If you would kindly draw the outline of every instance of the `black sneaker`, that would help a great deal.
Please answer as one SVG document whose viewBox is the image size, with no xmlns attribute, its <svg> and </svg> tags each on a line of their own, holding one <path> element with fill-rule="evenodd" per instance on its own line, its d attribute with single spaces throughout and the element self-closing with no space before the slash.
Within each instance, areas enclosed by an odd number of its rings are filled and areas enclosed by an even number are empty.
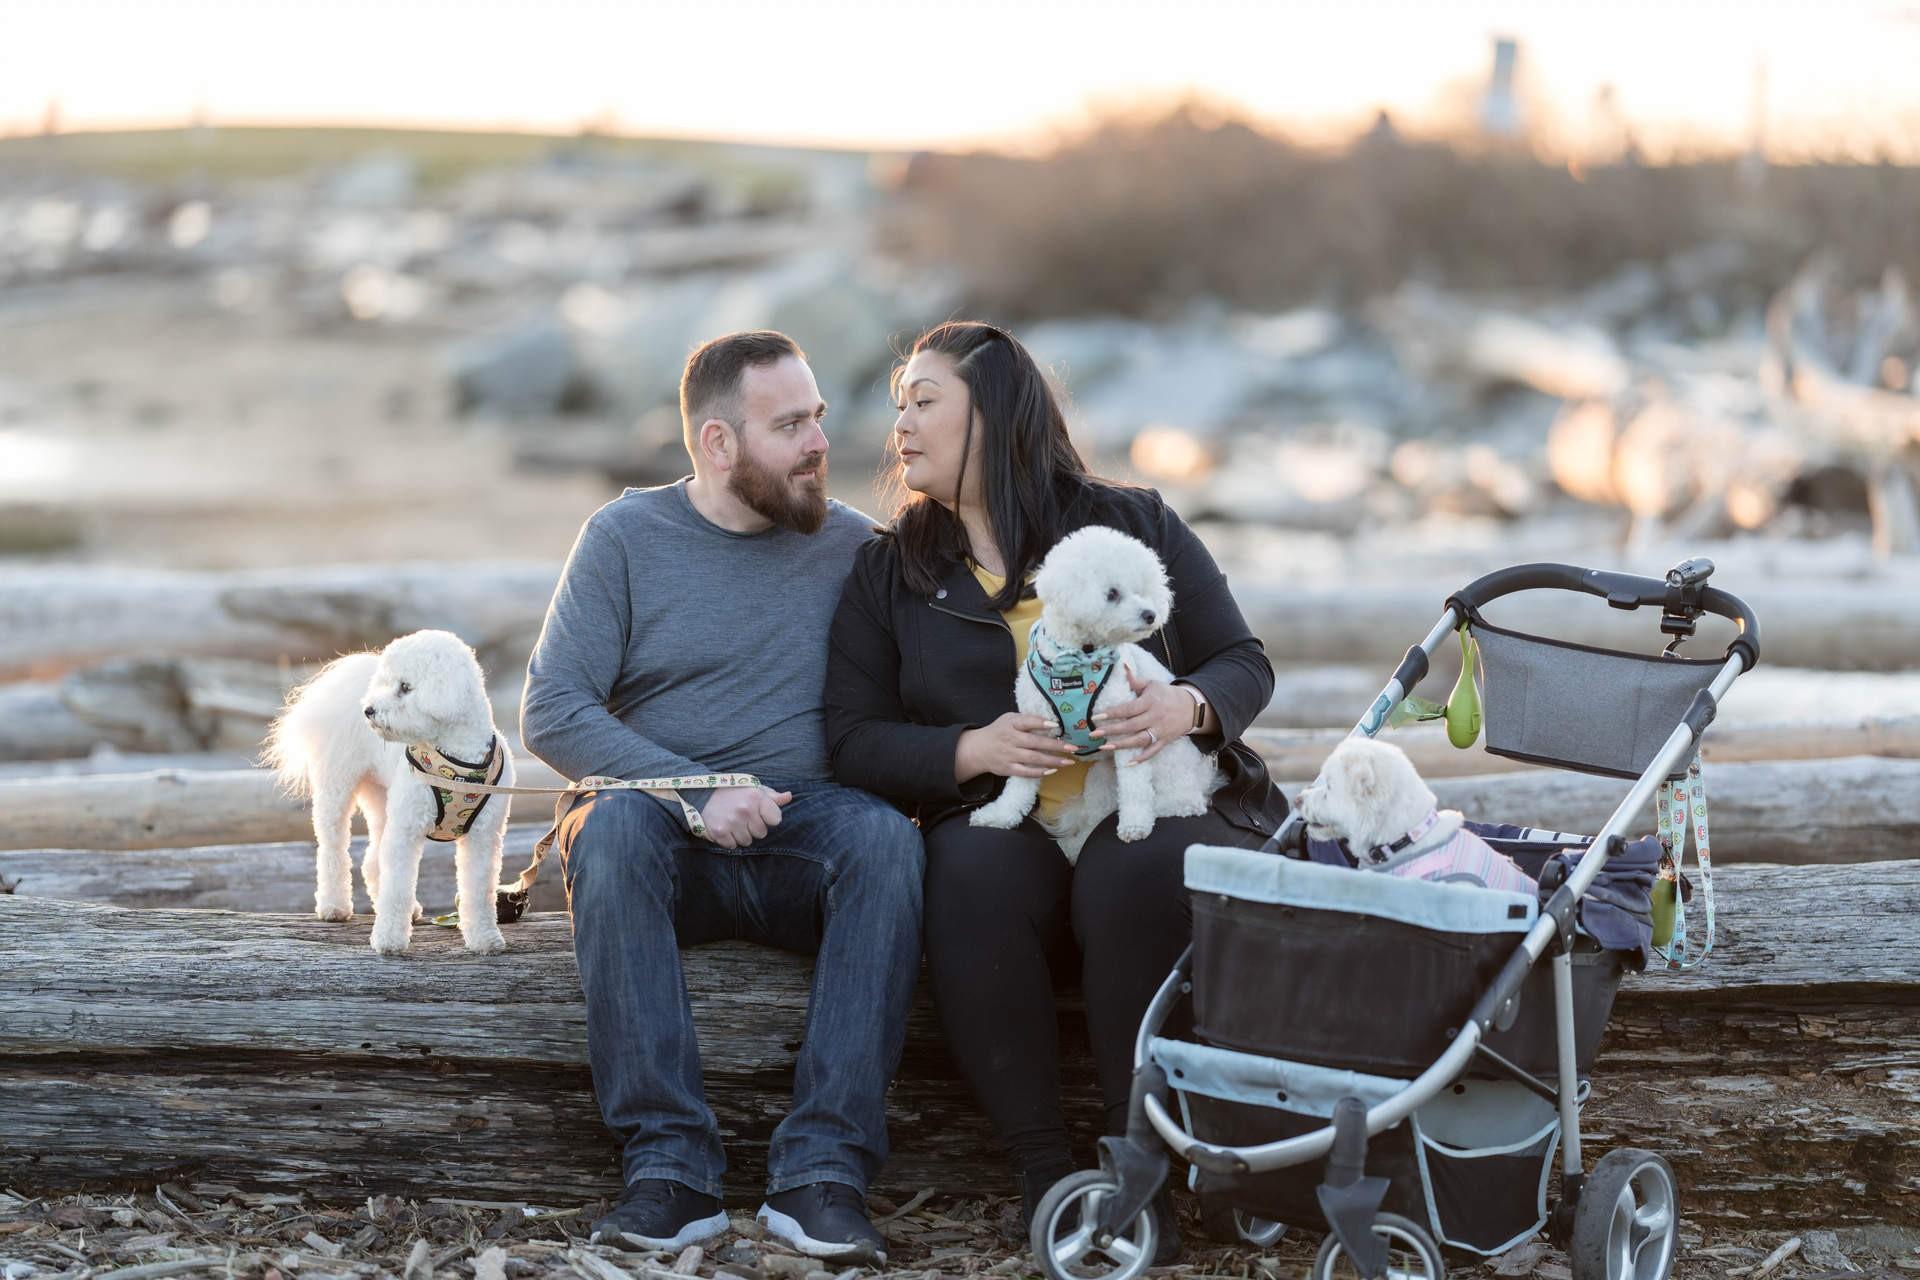
<svg viewBox="0 0 1920 1280">
<path fill-rule="evenodd" d="M 641 1179 L 628 1186 L 610 1212 L 592 1224 L 590 1240 L 614 1245 L 627 1244 L 650 1250 L 675 1250 L 725 1233 L 730 1222 L 719 1201 L 672 1179 Z"/>
<path fill-rule="evenodd" d="M 1041 1159 L 1029 1167 L 1015 1173 L 1015 1181 L 1021 1196 L 1021 1224 L 1023 1235 L 1031 1229 L 1033 1217 L 1039 1203 L 1058 1181 L 1076 1171 L 1078 1167 L 1071 1156 L 1060 1155 Z"/>
<path fill-rule="evenodd" d="M 878 1265 L 886 1263 L 886 1240 L 868 1219 L 863 1194 L 847 1184 L 823 1180 L 768 1196 L 758 1211 L 758 1219 L 769 1233 L 807 1256 L 861 1264 Z"/>
</svg>

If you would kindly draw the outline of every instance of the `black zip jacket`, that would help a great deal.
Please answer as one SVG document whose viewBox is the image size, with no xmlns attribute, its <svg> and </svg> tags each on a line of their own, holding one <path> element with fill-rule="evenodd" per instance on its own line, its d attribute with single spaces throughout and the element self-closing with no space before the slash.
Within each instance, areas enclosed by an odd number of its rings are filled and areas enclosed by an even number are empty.
<svg viewBox="0 0 1920 1280">
<path fill-rule="evenodd" d="M 994 798 L 1003 779 L 990 773 L 956 783 L 953 765 L 958 736 L 1014 710 L 1015 646 L 1010 630 L 964 562 L 953 560 L 931 598 L 907 587 L 896 542 L 884 534 L 860 548 L 831 625 L 825 696 L 828 746 L 836 780 L 888 797 L 925 827 Z M 1274 675 L 1261 643 L 1252 635 L 1223 575 L 1203 544 L 1152 489 L 1093 484 L 1069 515 L 1069 531 L 1092 524 L 1113 527 L 1153 547 L 1168 571 L 1173 601 L 1171 622 L 1142 646 L 1206 697 L 1218 720 L 1219 732 L 1193 738 L 1203 752 L 1216 752 L 1227 783 L 1213 796 L 1213 808 L 1236 826 L 1270 835 L 1288 813 L 1285 799 L 1271 783 L 1264 762 L 1239 737 L 1273 696 Z"/>
</svg>

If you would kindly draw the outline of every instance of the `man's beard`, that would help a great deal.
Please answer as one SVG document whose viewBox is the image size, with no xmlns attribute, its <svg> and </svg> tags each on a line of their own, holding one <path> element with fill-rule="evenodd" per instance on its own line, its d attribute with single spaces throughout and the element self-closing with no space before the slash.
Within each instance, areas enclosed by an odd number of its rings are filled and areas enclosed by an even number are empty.
<svg viewBox="0 0 1920 1280">
<path fill-rule="evenodd" d="M 827 464 L 824 454 L 814 455 L 797 471 L 783 475 L 761 465 L 749 451 L 742 439 L 739 462 L 728 475 L 727 490 L 747 507 L 779 527 L 810 535 L 821 529 L 827 514 L 826 478 Z M 791 482 L 796 478 L 811 471 L 817 472 L 818 482 L 795 491 Z"/>
</svg>

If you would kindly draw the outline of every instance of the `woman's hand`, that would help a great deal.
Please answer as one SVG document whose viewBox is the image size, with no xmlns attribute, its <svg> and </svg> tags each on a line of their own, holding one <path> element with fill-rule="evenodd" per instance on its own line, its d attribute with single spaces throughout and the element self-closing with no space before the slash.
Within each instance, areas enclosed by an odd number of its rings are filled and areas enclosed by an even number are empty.
<svg viewBox="0 0 1920 1280">
<path fill-rule="evenodd" d="M 1010 711 L 986 726 L 961 733 L 955 752 L 955 780 L 962 782 L 986 772 L 1005 777 L 1043 777 L 1075 758 L 1075 748 L 1052 733 L 1053 722 L 1044 718 Z"/>
<path fill-rule="evenodd" d="M 1150 759 L 1168 744 L 1189 732 L 1194 724 L 1195 704 L 1193 697 L 1165 682 L 1137 679 L 1128 665 L 1122 669 L 1135 698 L 1093 717 L 1092 735 L 1103 740 L 1102 753 L 1129 748 L 1140 750 L 1135 763 Z"/>
</svg>

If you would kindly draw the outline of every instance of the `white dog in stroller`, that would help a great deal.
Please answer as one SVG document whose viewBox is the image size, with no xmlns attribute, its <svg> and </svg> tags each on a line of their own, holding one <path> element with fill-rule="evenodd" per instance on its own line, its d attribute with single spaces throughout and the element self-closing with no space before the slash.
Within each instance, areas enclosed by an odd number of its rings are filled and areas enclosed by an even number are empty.
<svg viewBox="0 0 1920 1280">
<path fill-rule="evenodd" d="M 1185 738 L 1164 744 L 1153 758 L 1139 762 L 1137 748 L 1096 755 L 1100 741 L 1089 736 L 1093 717 L 1135 697 L 1125 676 L 1170 683 L 1177 678 L 1139 643 L 1168 623 L 1173 602 L 1165 571 L 1151 547 L 1115 529 L 1092 525 L 1069 534 L 1053 547 L 1034 576 L 1034 588 L 1043 604 L 1042 616 L 1030 633 L 1029 659 L 1015 679 L 1015 701 L 1020 712 L 1053 720 L 1062 735 L 1080 744 L 1090 762 L 1081 796 L 1048 827 L 1071 863 L 1088 834 L 1117 808 L 1119 837 L 1130 842 L 1148 836 L 1157 817 L 1202 815 L 1221 780 L 1214 759 Z M 1012 830 L 1035 808 L 1041 780 L 1011 776 L 996 799 L 971 813 L 971 825 Z"/>
<path fill-rule="evenodd" d="M 1436 798 L 1403 751 L 1392 744 L 1354 736 L 1344 741 L 1327 759 L 1316 782 L 1301 794 L 1298 807 L 1310 837 L 1323 840 L 1343 839 L 1360 869 L 1379 869 L 1398 876 L 1532 893 L 1538 886 L 1520 867 L 1463 826 L 1464 816 L 1456 810 L 1438 811 Z"/>
</svg>

